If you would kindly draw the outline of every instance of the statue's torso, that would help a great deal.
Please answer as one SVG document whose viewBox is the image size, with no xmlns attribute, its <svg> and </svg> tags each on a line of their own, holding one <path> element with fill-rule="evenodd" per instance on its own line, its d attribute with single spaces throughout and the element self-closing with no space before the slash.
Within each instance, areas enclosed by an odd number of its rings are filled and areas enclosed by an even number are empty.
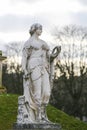
<svg viewBox="0 0 87 130">
<path fill-rule="evenodd" d="M 28 60 L 28 67 L 31 69 L 35 68 L 37 66 L 41 66 L 46 67 L 48 64 L 46 55 L 48 47 L 44 41 L 40 40 L 36 41 L 38 40 L 29 40 L 26 45 L 26 46 L 30 52 L 30 48 L 32 50 L 30 56 Z M 43 47 L 44 45 L 44 49 Z"/>
</svg>

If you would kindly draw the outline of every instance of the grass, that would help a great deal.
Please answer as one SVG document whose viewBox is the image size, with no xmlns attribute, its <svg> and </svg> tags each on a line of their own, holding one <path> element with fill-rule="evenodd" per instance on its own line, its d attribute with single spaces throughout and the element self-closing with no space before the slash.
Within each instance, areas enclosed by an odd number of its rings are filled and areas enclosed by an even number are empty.
<svg viewBox="0 0 87 130">
<path fill-rule="evenodd" d="M 62 127 L 62 130 L 87 130 L 87 124 L 79 120 L 74 118 L 75 117 L 70 116 L 63 112 L 49 105 L 47 109 L 48 116 L 50 120 L 56 123 L 60 123 Z"/>
<path fill-rule="evenodd" d="M 7 130 L 12 128 L 13 122 L 17 121 L 16 120 L 17 110 L 17 104 L 18 96 L 16 95 L 15 95 L 4 94 L 0 95 L 0 130 Z"/>
<path fill-rule="evenodd" d="M 0 95 L 0 130 L 11 130 L 14 122 L 16 122 L 17 113 L 17 109 L 18 95 L 5 94 L 1 94 L 3 95 Z M 50 105 L 47 108 L 47 110 L 48 116 L 51 121 L 56 123 L 60 123 L 62 127 L 62 130 L 87 130 L 87 124 L 79 120 L 75 119 L 75 118 L 70 116 L 59 110 Z"/>
</svg>

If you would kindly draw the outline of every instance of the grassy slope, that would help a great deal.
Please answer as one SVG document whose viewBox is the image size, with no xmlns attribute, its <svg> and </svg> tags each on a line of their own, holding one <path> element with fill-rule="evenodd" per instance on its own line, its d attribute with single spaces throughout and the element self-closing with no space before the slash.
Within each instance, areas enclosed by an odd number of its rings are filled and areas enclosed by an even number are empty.
<svg viewBox="0 0 87 130">
<path fill-rule="evenodd" d="M 13 124 L 16 120 L 17 112 L 17 104 L 18 96 L 16 95 L 0 95 L 0 130 L 6 130 L 11 129 Z M 55 108 L 49 105 L 47 108 L 47 110 L 48 116 L 50 120 L 57 123 L 57 122 L 60 123 L 63 129 L 61 130 L 87 130 L 87 124 L 84 123 L 70 116 L 69 116 L 63 112 L 62 112 L 59 110 L 58 110 Z"/>
</svg>

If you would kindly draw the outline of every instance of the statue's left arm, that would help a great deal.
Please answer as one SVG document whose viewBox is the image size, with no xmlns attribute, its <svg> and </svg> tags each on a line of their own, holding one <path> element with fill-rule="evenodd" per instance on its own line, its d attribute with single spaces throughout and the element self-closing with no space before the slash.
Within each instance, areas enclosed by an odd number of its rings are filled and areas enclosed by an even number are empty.
<svg viewBox="0 0 87 130">
<path fill-rule="evenodd" d="M 51 86 L 51 90 L 53 88 L 53 84 L 54 74 L 54 61 L 55 59 L 59 54 L 61 50 L 61 46 L 56 46 L 52 51 L 52 53 L 50 55 L 50 78 Z"/>
<path fill-rule="evenodd" d="M 53 47 L 55 48 L 53 49 L 51 54 L 50 57 L 50 63 L 54 61 L 54 60 L 59 54 L 61 50 L 61 46 L 55 46 L 57 47 Z"/>
</svg>

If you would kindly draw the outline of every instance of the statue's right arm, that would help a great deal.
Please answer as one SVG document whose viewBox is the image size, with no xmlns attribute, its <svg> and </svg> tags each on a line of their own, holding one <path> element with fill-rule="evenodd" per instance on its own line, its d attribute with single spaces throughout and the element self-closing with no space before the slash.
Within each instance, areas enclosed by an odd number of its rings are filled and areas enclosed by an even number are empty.
<svg viewBox="0 0 87 130">
<path fill-rule="evenodd" d="M 27 41 L 24 46 L 22 52 L 22 68 L 24 75 L 28 75 L 29 74 L 28 61 L 32 51 L 31 50 L 29 42 Z"/>
<path fill-rule="evenodd" d="M 22 55 L 22 69 L 24 74 L 26 75 L 28 71 L 27 68 L 27 64 L 28 66 L 27 61 L 28 53 L 27 52 L 27 48 L 23 48 Z"/>
</svg>

